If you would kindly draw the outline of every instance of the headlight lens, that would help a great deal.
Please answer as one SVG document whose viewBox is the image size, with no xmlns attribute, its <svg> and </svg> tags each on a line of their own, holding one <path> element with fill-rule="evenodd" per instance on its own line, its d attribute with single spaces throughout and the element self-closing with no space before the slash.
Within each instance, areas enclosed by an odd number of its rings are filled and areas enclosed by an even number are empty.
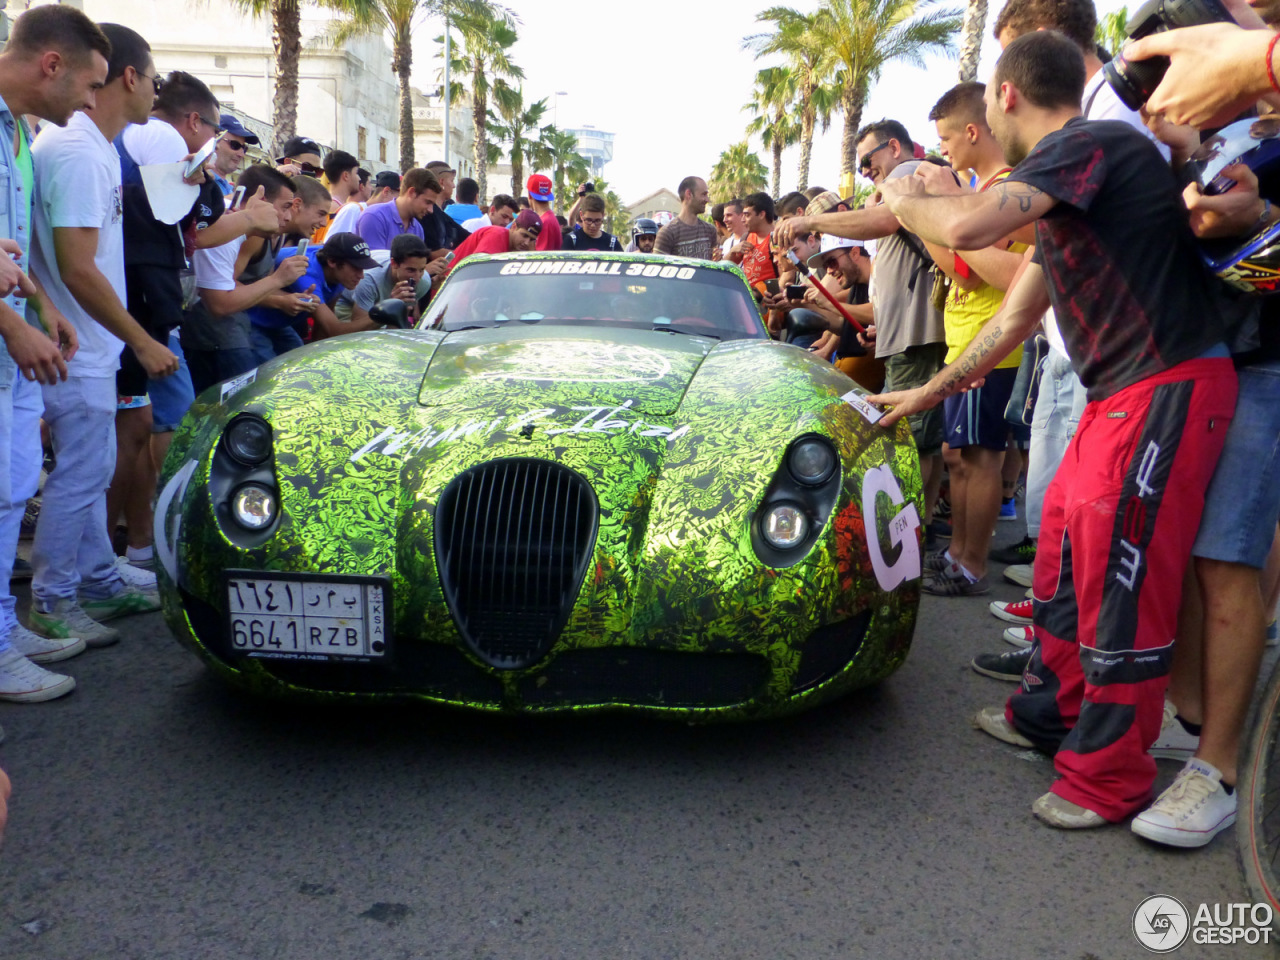
<svg viewBox="0 0 1280 960">
<path fill-rule="evenodd" d="M 835 450 L 828 441 L 816 437 L 802 439 L 792 445 L 787 458 L 788 469 L 796 480 L 805 485 L 816 486 L 826 482 L 835 470 L 837 461 Z"/>
<path fill-rule="evenodd" d="M 236 418 L 229 426 L 224 436 L 227 451 L 236 461 L 246 466 L 256 466 L 264 462 L 272 455 L 272 435 L 270 426 L 261 418 L 250 415 L 243 415 Z"/>
<path fill-rule="evenodd" d="M 809 524 L 808 518 L 800 507 L 792 504 L 779 504 L 769 508 L 765 514 L 762 525 L 762 534 L 772 548 L 782 550 L 792 549 L 802 543 L 807 537 Z"/>
<path fill-rule="evenodd" d="M 277 511 L 276 494 L 262 485 L 250 483 L 239 487 L 232 496 L 231 507 L 232 514 L 237 523 L 250 531 L 259 531 L 268 527 L 274 521 Z"/>
</svg>

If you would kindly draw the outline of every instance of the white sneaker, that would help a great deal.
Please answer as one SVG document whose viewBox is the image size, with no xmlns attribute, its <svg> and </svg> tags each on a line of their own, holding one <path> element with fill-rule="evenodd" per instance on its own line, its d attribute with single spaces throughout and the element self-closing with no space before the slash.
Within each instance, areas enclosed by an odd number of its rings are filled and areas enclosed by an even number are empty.
<svg viewBox="0 0 1280 960">
<path fill-rule="evenodd" d="M 47 613 L 34 604 L 29 615 L 29 626 L 33 632 L 48 639 L 62 639 L 77 637 L 83 639 L 87 647 L 93 648 L 107 646 L 118 642 L 120 638 L 118 631 L 99 623 L 88 615 L 74 599 L 60 599 L 55 602 Z"/>
<path fill-rule="evenodd" d="M 136 565 L 123 557 L 118 557 L 116 561 L 117 571 L 127 585 L 145 589 L 155 590 L 157 586 L 157 579 L 155 573 Z"/>
<path fill-rule="evenodd" d="M 1235 823 L 1237 800 L 1235 793 L 1228 795 L 1220 783 L 1220 771 L 1204 761 L 1193 757 L 1179 773 L 1172 785 L 1161 794 L 1151 806 L 1133 819 L 1130 827 L 1134 833 L 1154 842 L 1181 848 L 1194 848 L 1206 845 L 1220 832 Z"/>
<path fill-rule="evenodd" d="M 23 703 L 39 702 L 54 699 L 71 692 L 75 687 L 75 681 L 72 677 L 56 674 L 33 663 L 15 649 L 0 655 L 0 701 Z"/>
<path fill-rule="evenodd" d="M 1029 564 L 1018 564 L 1006 567 L 1003 573 L 1004 578 L 1010 582 L 1025 587 L 1029 588 L 1033 586 L 1033 565 Z"/>
<path fill-rule="evenodd" d="M 1032 627 L 1028 626 L 1017 626 L 1004 629 L 1002 636 L 1005 641 L 1016 647 L 1022 648 L 1026 648 L 1031 646 L 1034 637 Z"/>
<path fill-rule="evenodd" d="M 19 623 L 16 623 L 9 635 L 9 639 L 15 649 L 33 663 L 48 663 L 68 659 L 77 655 L 86 649 L 85 640 L 75 637 L 45 639 Z"/>
<path fill-rule="evenodd" d="M 1160 733 L 1148 752 L 1153 757 L 1183 761 L 1190 759 L 1198 748 L 1200 737 L 1188 733 L 1177 718 L 1177 709 L 1167 698 L 1164 702 L 1164 716 Z"/>
</svg>

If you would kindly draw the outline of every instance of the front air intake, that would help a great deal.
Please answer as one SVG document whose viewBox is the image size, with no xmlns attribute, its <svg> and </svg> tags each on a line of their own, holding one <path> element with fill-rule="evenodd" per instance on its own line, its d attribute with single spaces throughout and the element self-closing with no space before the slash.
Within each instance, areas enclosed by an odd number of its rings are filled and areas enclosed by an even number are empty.
<svg viewBox="0 0 1280 960">
<path fill-rule="evenodd" d="M 443 590 L 454 619 L 471 649 L 493 667 L 516 670 L 535 663 L 547 654 L 567 620 L 591 556 L 597 528 L 598 503 L 588 483 L 575 472 L 549 461 L 519 458 L 497 460 L 475 467 L 456 477 L 443 492 L 435 510 L 436 553 Z"/>
</svg>

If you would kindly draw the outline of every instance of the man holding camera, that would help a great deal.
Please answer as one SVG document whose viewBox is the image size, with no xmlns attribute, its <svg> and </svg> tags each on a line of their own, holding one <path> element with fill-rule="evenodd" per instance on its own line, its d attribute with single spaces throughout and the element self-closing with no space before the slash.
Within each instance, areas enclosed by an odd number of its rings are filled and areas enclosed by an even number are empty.
<svg viewBox="0 0 1280 960">
<path fill-rule="evenodd" d="M 609 252 L 622 252 L 623 246 L 617 237 L 603 230 L 605 215 L 605 204 L 603 198 L 595 194 L 590 194 L 580 200 L 580 222 L 565 238 L 564 249 L 568 251 L 589 250 Z"/>
<path fill-rule="evenodd" d="M 1073 363 L 1091 400 L 1044 502 L 1041 544 L 1035 567 L 1034 650 L 1020 689 L 1003 708 L 985 708 L 973 718 L 977 727 L 1004 741 L 1051 752 L 1061 778 L 1031 807 L 1035 816 L 1053 827 L 1076 830 L 1121 821 L 1148 803 L 1156 766 L 1147 751 L 1160 732 L 1183 577 L 1207 487 L 1236 405 L 1236 377 L 1223 342 L 1224 324 L 1190 230 L 1176 180 L 1150 141 L 1124 125 L 1086 122 L 1079 117 L 1086 72 L 1079 46 L 1054 31 L 1036 31 L 1009 43 L 987 88 L 987 121 L 1015 170 L 985 193 L 930 197 L 920 177 L 905 178 L 882 185 L 884 201 L 909 230 L 952 249 L 979 249 L 1035 221 L 1037 252 L 1022 265 L 1002 308 L 957 360 L 920 388 L 870 398 L 895 408 L 881 421 L 888 426 L 904 415 L 933 406 L 990 372 L 1039 322 L 1051 299 Z"/>
</svg>

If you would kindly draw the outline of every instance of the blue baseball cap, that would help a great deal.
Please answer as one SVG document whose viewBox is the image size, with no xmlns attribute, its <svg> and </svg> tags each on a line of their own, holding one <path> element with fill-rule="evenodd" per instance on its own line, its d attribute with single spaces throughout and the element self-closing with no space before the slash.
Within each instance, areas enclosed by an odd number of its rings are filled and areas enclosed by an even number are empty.
<svg viewBox="0 0 1280 960">
<path fill-rule="evenodd" d="M 233 114 L 223 112 L 220 116 L 220 125 L 224 133 L 228 133 L 254 145 L 260 145 L 260 139 L 245 127 Z"/>
</svg>

